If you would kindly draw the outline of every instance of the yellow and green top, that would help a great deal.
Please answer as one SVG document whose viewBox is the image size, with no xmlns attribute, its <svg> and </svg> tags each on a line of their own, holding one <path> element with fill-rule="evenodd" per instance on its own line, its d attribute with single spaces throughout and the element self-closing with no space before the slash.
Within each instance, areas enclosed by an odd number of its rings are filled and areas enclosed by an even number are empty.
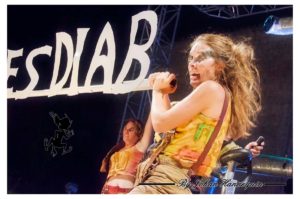
<svg viewBox="0 0 300 199">
<path fill-rule="evenodd" d="M 144 153 L 137 150 L 135 146 L 134 146 L 127 149 L 118 151 L 113 154 L 110 159 L 110 166 L 107 179 L 108 178 L 119 175 L 127 175 L 135 177 L 137 169 L 137 167 L 139 163 L 143 157 Z"/>
<path fill-rule="evenodd" d="M 162 153 L 174 159 L 184 168 L 189 169 L 197 161 L 209 139 L 213 131 L 217 124 L 218 120 L 216 119 L 210 118 L 201 113 L 199 113 L 190 121 L 185 124 L 180 126 L 176 128 L 176 132 L 168 146 L 164 149 Z M 221 149 L 224 140 L 229 126 L 231 115 L 231 104 L 229 100 L 227 111 L 224 117 L 223 123 L 219 132 L 206 157 L 200 167 L 195 171 L 197 175 L 205 177 L 209 177 L 213 169 L 216 165 Z"/>
</svg>

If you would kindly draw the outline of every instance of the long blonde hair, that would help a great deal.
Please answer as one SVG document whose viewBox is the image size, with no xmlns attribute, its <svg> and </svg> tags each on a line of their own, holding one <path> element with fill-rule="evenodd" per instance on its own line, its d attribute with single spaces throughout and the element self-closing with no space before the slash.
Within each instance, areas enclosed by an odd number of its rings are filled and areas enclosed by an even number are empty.
<svg viewBox="0 0 300 199">
<path fill-rule="evenodd" d="M 216 60 L 221 61 L 225 64 L 225 66 L 221 73 L 217 75 L 219 83 L 228 89 L 231 95 L 232 105 L 232 116 L 227 135 L 231 138 L 235 140 L 249 136 L 250 129 L 255 126 L 258 112 L 261 110 L 261 98 L 260 79 L 256 64 L 254 62 L 254 51 L 251 45 L 243 42 L 234 43 L 229 37 L 218 34 L 202 34 L 193 41 L 191 45 L 192 46 L 199 42 L 203 42 L 210 47 L 213 51 L 214 56 Z"/>
</svg>

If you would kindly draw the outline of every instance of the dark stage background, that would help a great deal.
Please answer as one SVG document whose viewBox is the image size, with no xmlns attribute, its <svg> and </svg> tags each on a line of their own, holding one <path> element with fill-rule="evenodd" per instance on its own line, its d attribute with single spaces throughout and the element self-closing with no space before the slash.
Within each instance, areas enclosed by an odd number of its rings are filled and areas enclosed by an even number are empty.
<svg viewBox="0 0 300 199">
<path fill-rule="evenodd" d="M 65 193 L 65 184 L 74 182 L 78 187 L 78 193 L 98 193 L 105 179 L 105 175 L 99 173 L 99 165 L 108 150 L 116 143 L 126 97 L 126 95 L 117 95 L 98 93 L 70 96 L 38 97 L 15 100 L 8 98 L 8 193 Z M 259 116 L 257 128 L 253 129 L 253 135 L 247 140 L 242 140 L 238 143 L 243 145 L 263 134 L 266 140 L 266 145 L 263 153 L 293 158 L 292 139 L 292 90 L 293 54 L 292 50 L 293 36 L 278 36 L 265 34 L 262 27 L 264 20 L 271 14 L 281 17 L 292 16 L 292 9 L 263 14 L 232 20 L 217 19 L 201 13 L 191 6 L 183 6 L 178 26 L 175 45 L 172 52 L 170 70 L 178 74 L 178 92 L 172 96 L 172 100 L 179 100 L 189 92 L 189 86 L 185 76 L 187 70 L 186 65 L 186 50 L 192 37 L 200 33 L 211 32 L 228 34 L 236 38 L 248 37 L 252 39 L 261 76 L 262 88 L 263 109 Z M 141 11 L 146 10 L 148 6 L 8 6 L 8 49 L 16 50 L 24 47 L 23 56 L 14 60 L 11 65 L 19 67 L 18 76 L 8 78 L 8 87 L 14 86 L 15 90 L 23 90 L 28 84 L 30 79 L 25 67 L 25 60 L 30 51 L 40 46 L 49 45 L 53 47 L 51 57 L 45 56 L 39 56 L 34 63 L 40 76 L 40 81 L 35 89 L 49 89 L 53 69 L 55 48 L 55 34 L 61 31 L 69 33 L 75 41 L 77 28 L 91 28 L 88 33 L 80 63 L 79 76 L 79 85 L 83 84 L 99 36 L 106 22 L 109 21 L 113 28 L 116 44 L 116 60 L 113 80 L 115 80 L 120 71 L 128 49 L 131 23 L 131 17 Z M 44 148 L 44 139 L 53 136 L 56 127 L 48 113 L 52 111 L 61 116 L 66 113 L 73 122 L 71 127 L 74 131 L 74 135 L 66 142 L 74 148 L 70 153 L 53 157 Z M 254 193 L 283 193 L 283 189 L 276 187 L 257 191 Z M 99 70 L 93 78 L 94 83 L 103 81 L 103 71 Z M 62 58 L 66 55 L 63 50 Z M 63 59 L 62 66 L 66 60 Z"/>
</svg>

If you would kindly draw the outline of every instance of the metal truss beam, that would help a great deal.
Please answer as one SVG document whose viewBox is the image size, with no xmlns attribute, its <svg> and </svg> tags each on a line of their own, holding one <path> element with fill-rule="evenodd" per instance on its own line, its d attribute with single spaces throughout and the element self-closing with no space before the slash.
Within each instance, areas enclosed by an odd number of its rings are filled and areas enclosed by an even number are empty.
<svg viewBox="0 0 300 199">
<path fill-rule="evenodd" d="M 199 11 L 213 17 L 224 19 L 235 19 L 249 16 L 259 14 L 266 13 L 274 11 L 281 10 L 289 8 L 292 8 L 292 5 L 198 5 L 200 6 L 195 6 Z"/>
<path fill-rule="evenodd" d="M 152 72 L 160 70 L 167 70 L 170 60 L 171 51 L 173 47 L 177 28 L 181 10 L 181 6 L 176 5 L 174 6 L 149 6 L 147 10 L 151 10 L 155 11 L 158 17 L 158 25 L 157 34 L 154 42 L 148 52 L 151 61 L 149 70 L 148 74 Z M 147 117 L 150 110 L 151 98 L 150 91 L 137 92 L 132 92 L 127 94 L 126 102 L 124 108 L 123 114 L 120 126 L 118 141 L 122 138 L 122 129 L 125 121 L 129 118 L 136 118 L 145 121 Z M 145 43 L 148 39 L 151 31 L 149 25 L 145 23 L 142 30 L 140 34 L 140 44 Z M 139 71 L 140 64 L 136 62 L 133 66 L 133 73 L 131 73 L 131 79 L 136 78 Z"/>
</svg>

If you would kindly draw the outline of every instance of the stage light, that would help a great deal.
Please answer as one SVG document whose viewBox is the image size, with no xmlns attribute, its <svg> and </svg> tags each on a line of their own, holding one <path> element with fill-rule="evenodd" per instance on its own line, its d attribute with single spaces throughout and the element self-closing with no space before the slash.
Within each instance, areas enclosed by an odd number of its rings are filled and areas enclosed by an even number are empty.
<svg viewBox="0 0 300 199">
<path fill-rule="evenodd" d="M 265 21 L 263 26 L 265 33 L 269 34 L 280 35 L 289 35 L 293 34 L 293 21 L 292 17 L 281 18 L 271 15 Z"/>
</svg>

